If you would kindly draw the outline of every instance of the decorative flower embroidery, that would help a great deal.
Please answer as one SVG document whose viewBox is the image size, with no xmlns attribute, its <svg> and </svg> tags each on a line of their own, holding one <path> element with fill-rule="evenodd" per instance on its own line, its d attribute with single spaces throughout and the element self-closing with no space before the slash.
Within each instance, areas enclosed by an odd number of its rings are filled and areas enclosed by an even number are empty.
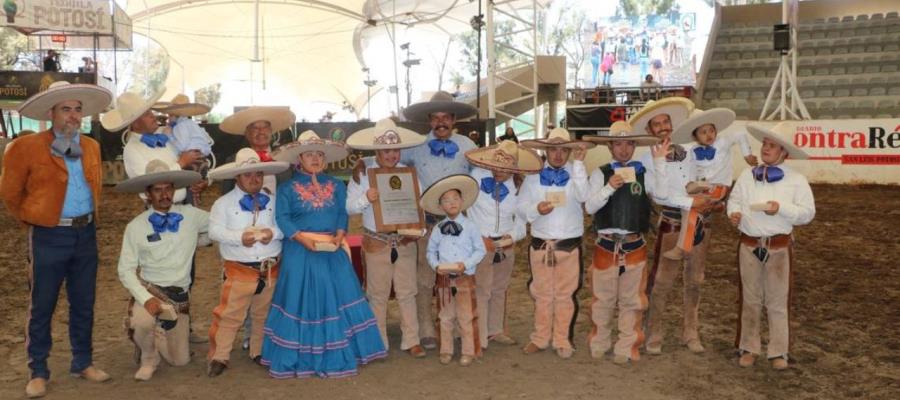
<svg viewBox="0 0 900 400">
<path fill-rule="evenodd" d="M 311 182 L 307 184 L 302 184 L 298 182 L 294 182 L 293 185 L 294 190 L 298 195 L 298 199 L 306 203 L 311 207 L 317 209 L 332 205 L 334 203 L 333 198 L 335 187 L 333 180 L 324 184 L 314 185 Z"/>
</svg>

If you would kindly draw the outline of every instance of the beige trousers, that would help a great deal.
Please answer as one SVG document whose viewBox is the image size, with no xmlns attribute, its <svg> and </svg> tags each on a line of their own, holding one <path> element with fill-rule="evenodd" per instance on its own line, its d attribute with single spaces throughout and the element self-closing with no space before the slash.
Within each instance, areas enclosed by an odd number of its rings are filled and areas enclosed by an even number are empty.
<svg viewBox="0 0 900 400">
<path fill-rule="evenodd" d="M 534 330 L 529 339 L 540 348 L 546 348 L 552 344 L 552 348 L 572 348 L 572 340 L 578 305 L 575 296 L 581 285 L 580 247 L 569 252 L 555 251 L 556 266 L 547 266 L 544 261 L 546 250 L 536 250 L 529 245 L 529 257 L 532 276 L 529 286 L 529 291 L 534 301 L 535 306 L 534 315 Z"/>
<path fill-rule="evenodd" d="M 237 332 L 244 323 L 249 311 L 251 322 L 250 342 L 249 355 L 251 359 L 261 354 L 263 331 L 277 281 L 277 267 L 272 271 L 271 276 L 265 287 L 259 294 L 254 294 L 258 286 L 259 276 L 259 271 L 226 260 L 225 265 L 225 276 L 220 297 L 220 303 L 213 309 L 213 317 L 209 332 L 209 350 L 206 359 L 226 362 L 230 359 L 230 355 Z"/>
<path fill-rule="evenodd" d="M 457 328 L 461 339 L 461 355 L 480 356 L 481 352 L 480 336 L 478 330 L 478 318 L 477 303 L 475 291 L 476 282 L 474 276 L 462 275 L 454 279 L 437 278 L 441 280 L 447 279 L 450 283 L 438 285 L 438 314 L 440 330 L 439 335 L 441 354 L 454 354 L 454 328 Z M 454 287 L 456 291 L 455 296 L 453 292 Z"/>
<path fill-rule="evenodd" d="M 190 319 L 188 314 L 181 313 L 177 314 L 177 324 L 173 329 L 166 331 L 159 326 L 155 317 L 150 315 L 142 305 L 132 301 L 129 322 L 129 326 L 133 331 L 132 340 L 141 351 L 140 366 L 158 366 L 161 358 L 173 366 L 183 366 L 189 363 L 190 359 L 189 340 Z"/>
<path fill-rule="evenodd" d="M 400 348 L 406 350 L 419 344 L 419 322 L 417 318 L 416 296 L 417 292 L 416 272 L 417 264 L 417 243 L 412 243 L 397 246 L 398 257 L 396 263 L 391 264 L 390 259 L 391 249 L 389 245 L 377 246 L 384 243 L 365 237 L 364 242 L 370 241 L 375 243 L 364 243 L 363 250 L 366 268 L 366 293 L 384 343 L 385 349 L 389 348 L 386 328 L 387 308 L 392 286 L 394 290 L 400 313 L 400 325 L 402 336 Z"/>
<path fill-rule="evenodd" d="M 513 246 L 504 250 L 505 259 L 499 263 L 493 264 L 495 252 L 489 251 L 477 267 L 475 276 L 476 280 L 476 295 L 478 304 L 480 341 L 483 348 L 487 348 L 489 338 L 502 333 L 506 333 L 506 312 L 507 292 L 515 262 L 515 251 Z"/>
<path fill-rule="evenodd" d="M 598 246 L 595 252 L 594 264 L 591 270 L 591 283 L 593 295 L 591 315 L 594 327 L 589 337 L 589 344 L 592 352 L 598 351 L 604 353 L 612 347 L 611 336 L 612 320 L 616 308 L 618 308 L 618 338 L 613 349 L 614 354 L 628 357 L 633 360 L 640 360 L 639 350 L 644 341 L 643 322 L 643 314 L 649 304 L 645 291 L 649 272 L 646 267 L 646 246 L 634 250 L 625 255 L 621 253 L 615 256 L 606 250 Z"/>
<path fill-rule="evenodd" d="M 415 296 L 417 312 L 419 336 L 420 339 L 435 337 L 435 320 L 433 310 L 434 289 L 435 279 L 435 273 L 427 261 L 427 247 L 432 227 L 429 227 L 426 233 L 417 243 L 418 250 L 416 276 L 417 288 L 417 292 Z"/>
<path fill-rule="evenodd" d="M 761 311 L 764 306 L 768 317 L 769 339 L 767 349 L 767 358 L 787 356 L 790 344 L 789 318 L 790 314 L 789 306 L 791 294 L 791 247 L 768 250 L 769 257 L 765 264 L 752 254 L 753 248 L 742 243 L 739 248 L 740 294 L 740 303 L 737 335 L 738 349 L 755 354 L 761 354 L 760 323 Z"/>
</svg>

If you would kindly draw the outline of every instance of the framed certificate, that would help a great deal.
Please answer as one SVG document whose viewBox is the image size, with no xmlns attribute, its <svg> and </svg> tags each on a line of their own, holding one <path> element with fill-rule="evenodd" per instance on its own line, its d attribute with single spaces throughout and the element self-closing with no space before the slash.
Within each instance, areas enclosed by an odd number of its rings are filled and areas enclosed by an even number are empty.
<svg viewBox="0 0 900 400">
<path fill-rule="evenodd" d="M 420 190 L 415 168 L 405 167 L 401 168 L 372 168 L 367 171 L 370 187 L 377 188 L 379 193 L 378 200 L 372 204 L 374 213 L 377 232 L 392 232 L 401 229 L 421 229 L 425 227 L 425 219 L 423 210 L 419 205 L 419 196 Z"/>
</svg>

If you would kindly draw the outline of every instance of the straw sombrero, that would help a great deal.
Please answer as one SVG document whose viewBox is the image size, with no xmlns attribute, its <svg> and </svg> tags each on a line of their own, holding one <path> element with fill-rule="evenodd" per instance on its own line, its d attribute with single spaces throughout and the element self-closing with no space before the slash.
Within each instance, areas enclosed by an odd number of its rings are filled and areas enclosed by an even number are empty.
<svg viewBox="0 0 900 400">
<path fill-rule="evenodd" d="M 160 112 L 176 116 L 189 116 L 202 115 L 208 113 L 211 108 L 207 105 L 196 103 L 191 103 L 187 95 L 182 94 L 178 94 L 170 102 L 164 102 L 162 107 L 158 107 L 154 105 L 154 109 Z"/>
<path fill-rule="evenodd" d="M 538 155 L 532 150 L 521 146 L 510 140 L 504 140 L 497 144 L 483 148 L 476 148 L 465 153 L 466 157 L 471 164 L 489 170 L 507 172 L 517 174 L 527 174 L 539 172 L 543 165 L 542 161 Z"/>
<path fill-rule="evenodd" d="M 68 100 L 76 100 L 81 102 L 82 112 L 85 117 L 102 112 L 110 103 L 112 99 L 112 92 L 100 86 L 87 84 L 72 84 L 66 81 L 52 82 L 47 90 L 34 95 L 23 102 L 18 108 L 18 113 L 23 116 L 34 120 L 49 121 L 48 113 L 55 105 Z"/>
<path fill-rule="evenodd" d="M 578 148 L 580 145 L 584 145 L 588 149 L 595 147 L 595 144 L 585 141 L 572 139 L 570 134 L 565 128 L 553 128 L 545 139 L 531 139 L 522 141 L 520 145 L 533 149 L 544 149 L 550 147 Z"/>
<path fill-rule="evenodd" d="M 808 159 L 809 155 L 804 151 L 795 145 L 792 140 L 794 132 L 793 125 L 789 122 L 782 122 L 769 129 L 756 125 L 748 125 L 747 128 L 750 135 L 761 142 L 766 138 L 776 142 L 788 152 L 788 159 L 801 160 Z"/>
<path fill-rule="evenodd" d="M 209 179 L 220 180 L 232 179 L 241 174 L 251 172 L 262 172 L 266 175 L 271 175 L 280 173 L 286 170 L 290 167 L 289 163 L 280 161 L 262 162 L 257 152 L 250 148 L 242 148 L 236 153 L 234 162 L 228 163 L 209 171 L 208 175 Z"/>
<path fill-rule="evenodd" d="M 694 140 L 692 134 L 694 130 L 703 125 L 710 124 L 715 125 L 716 131 L 720 133 L 731 125 L 735 119 L 736 115 L 732 110 L 725 108 L 715 108 L 707 110 L 694 109 L 689 118 L 675 128 L 671 136 L 671 142 L 674 144 L 683 144 L 692 142 Z"/>
<path fill-rule="evenodd" d="M 608 135 L 586 135 L 581 138 L 592 143 L 605 144 L 618 141 L 631 141 L 635 142 L 635 146 L 648 146 L 658 144 L 660 139 L 650 135 L 642 135 L 634 134 L 633 128 L 624 121 L 617 121 L 610 126 Z"/>
<path fill-rule="evenodd" d="M 431 113 L 441 112 L 453 114 L 456 120 L 462 120 L 475 115 L 479 112 L 475 107 L 465 103 L 455 101 L 452 95 L 445 91 L 438 91 L 431 97 L 429 101 L 416 103 L 404 109 L 403 113 L 407 120 L 415 122 L 429 122 L 429 117 Z"/>
<path fill-rule="evenodd" d="M 436 182 L 426 189 L 423 193 L 420 200 L 420 206 L 428 213 L 441 216 L 446 215 L 440 206 L 440 197 L 449 190 L 457 189 L 461 194 L 462 200 L 461 211 L 465 210 L 472 206 L 476 200 L 479 190 L 478 183 L 475 179 L 468 175 L 462 174 L 457 174 L 448 176 Z"/>
<path fill-rule="evenodd" d="M 277 148 L 272 154 L 272 158 L 277 161 L 287 162 L 291 164 L 297 164 L 300 154 L 313 151 L 323 152 L 325 155 L 325 162 L 329 163 L 345 159 L 349 154 L 349 152 L 344 144 L 322 139 L 313 130 L 306 130 L 294 142 L 288 143 Z"/>
<path fill-rule="evenodd" d="M 224 132 L 237 135 L 244 135 L 247 126 L 258 121 L 268 121 L 271 125 L 273 132 L 278 132 L 292 127 L 295 122 L 296 118 L 295 114 L 289 109 L 285 107 L 261 106 L 253 106 L 240 111 L 226 118 L 222 122 L 219 127 Z"/>
<path fill-rule="evenodd" d="M 118 191 L 128 193 L 141 193 L 145 192 L 147 187 L 159 183 L 168 182 L 172 183 L 175 189 L 183 188 L 201 180 L 202 176 L 197 172 L 189 170 L 171 170 L 166 162 L 158 159 L 154 159 L 147 163 L 145 170 L 145 174 L 131 178 L 121 182 L 114 187 Z"/>
<path fill-rule="evenodd" d="M 387 118 L 378 121 L 374 127 L 366 128 L 355 132 L 348 137 L 346 141 L 346 145 L 353 149 L 362 150 L 378 150 L 401 149 L 413 147 L 422 144 L 425 140 L 425 136 L 419 134 L 411 130 L 396 126 L 393 120 Z"/>
<path fill-rule="evenodd" d="M 647 134 L 647 126 L 650 120 L 655 117 L 662 114 L 668 114 L 671 120 L 673 131 L 677 128 L 687 119 L 694 107 L 694 103 L 687 98 L 679 97 L 670 97 L 656 101 L 650 101 L 640 110 L 631 117 L 628 122 L 637 134 Z"/>
<path fill-rule="evenodd" d="M 118 131 L 128 126 L 136 120 L 152 107 L 162 95 L 162 92 L 157 93 L 146 100 L 136 93 L 126 92 L 118 96 L 115 108 L 105 113 L 101 117 L 101 125 L 108 131 L 113 132 Z"/>
</svg>

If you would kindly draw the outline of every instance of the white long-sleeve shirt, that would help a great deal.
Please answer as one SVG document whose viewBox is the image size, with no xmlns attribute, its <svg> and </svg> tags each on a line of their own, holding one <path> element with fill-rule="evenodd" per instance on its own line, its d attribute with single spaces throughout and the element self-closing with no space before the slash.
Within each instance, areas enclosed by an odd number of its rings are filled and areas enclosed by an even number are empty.
<svg viewBox="0 0 900 400">
<path fill-rule="evenodd" d="M 524 180 L 519 192 L 518 214 L 531 224 L 531 236 L 546 240 L 559 240 L 583 236 L 584 230 L 584 214 L 582 206 L 587 199 L 590 191 L 588 179 L 583 162 L 577 160 L 567 163 L 564 167 L 571 177 L 564 187 L 552 186 L 543 186 L 540 182 L 540 174 L 529 175 Z M 564 206 L 555 208 L 549 213 L 541 216 L 537 209 L 539 203 L 546 200 L 547 192 L 565 191 L 566 201 Z M 550 166 L 545 161 L 545 167 Z"/>
<path fill-rule="evenodd" d="M 779 181 L 770 183 L 763 181 L 755 181 L 751 167 L 742 172 L 734 185 L 727 204 L 727 213 L 740 212 L 742 216 L 738 228 L 744 234 L 755 237 L 767 237 L 782 234 L 790 234 L 795 226 L 808 224 L 815 217 L 815 204 L 813 194 L 806 178 L 801 174 L 796 172 L 782 164 L 778 165 L 784 172 L 784 178 Z M 775 201 L 779 203 L 779 211 L 774 215 L 768 215 L 761 211 L 750 211 L 751 204 L 765 203 L 769 201 Z"/>
<path fill-rule="evenodd" d="M 599 168 L 592 172 L 589 180 L 590 188 L 590 193 L 588 199 L 585 203 L 585 209 L 587 213 L 593 215 L 607 204 L 610 198 L 616 191 L 606 181 L 603 173 Z M 644 173 L 644 189 L 651 198 L 658 198 L 665 199 L 667 196 L 666 173 L 665 158 L 662 157 L 653 159 L 653 164 L 648 165 L 644 164 L 646 170 L 654 169 L 655 173 L 651 175 L 648 171 Z M 598 233 L 605 234 L 623 234 L 634 233 L 621 229 L 613 228 L 609 228 L 598 231 Z M 631 190 L 630 184 L 625 183 L 617 190 Z"/>
<path fill-rule="evenodd" d="M 140 275 L 143 280 L 159 286 L 177 286 L 186 290 L 191 283 L 190 272 L 199 233 L 208 230 L 209 213 L 191 206 L 177 204 L 172 206 L 169 212 L 181 213 L 183 217 L 177 232 L 162 232 L 155 237 L 153 227 L 149 220 L 150 214 L 156 212 L 151 208 L 138 215 L 126 227 L 118 264 L 118 276 L 124 287 L 128 290 L 138 303 L 143 304 L 152 296 L 141 283 L 137 274 L 137 268 L 141 267 Z"/>
<path fill-rule="evenodd" d="M 277 257 L 281 253 L 283 234 L 275 222 L 275 212 L 276 202 L 275 195 L 266 192 L 270 199 L 266 207 L 257 213 L 256 220 L 254 226 L 254 213 L 250 211 L 244 211 L 240 206 L 239 202 L 247 193 L 235 185 L 234 189 L 217 199 L 211 209 L 209 224 L 209 238 L 219 243 L 219 252 L 224 260 L 234 261 L 244 263 L 259 262 L 267 258 Z M 250 247 L 244 247 L 241 239 L 244 231 L 251 226 L 271 229 L 273 233 L 273 238 L 267 245 L 257 241 Z"/>
<path fill-rule="evenodd" d="M 524 238 L 526 234 L 525 220 L 517 215 L 518 195 L 512 176 L 502 183 L 509 192 L 502 202 L 498 202 L 489 194 L 480 189 L 482 180 L 493 176 L 492 172 L 478 167 L 473 167 L 471 175 L 479 184 L 479 191 L 476 201 L 467 211 L 467 216 L 479 227 L 482 237 L 498 237 L 509 234 L 514 241 L 518 241 Z"/>
<path fill-rule="evenodd" d="M 699 146 L 699 144 L 694 143 L 694 145 L 687 149 L 688 155 L 695 167 L 691 178 L 693 181 L 704 180 L 713 184 L 720 185 L 731 186 L 733 178 L 733 167 L 731 150 L 732 146 L 737 145 L 743 158 L 750 155 L 752 150 L 749 143 L 746 132 L 737 132 L 729 134 L 719 134 L 712 145 L 716 150 L 715 155 L 712 160 L 698 160 L 692 148 Z"/>
<path fill-rule="evenodd" d="M 374 209 L 368 199 L 366 193 L 370 187 L 368 176 L 368 170 L 374 168 L 379 168 L 377 162 L 374 158 L 368 157 L 362 159 L 366 166 L 367 170 L 366 175 L 360 176 L 360 182 L 356 183 L 353 179 L 350 179 L 347 189 L 347 193 L 346 212 L 350 215 L 362 214 L 362 220 L 364 228 L 374 232 L 376 231 L 376 226 L 374 214 Z M 419 179 L 419 196 L 424 189 L 421 179 Z M 406 165 L 398 162 L 396 168 L 406 167 Z"/>
<path fill-rule="evenodd" d="M 686 190 L 686 185 L 692 181 L 695 169 L 694 164 L 690 155 L 686 155 L 685 159 L 681 161 L 665 161 L 664 165 L 665 173 L 664 185 L 661 185 L 656 196 L 651 193 L 652 200 L 659 205 L 684 209 L 686 210 L 690 209 L 693 203 L 693 198 L 689 196 Z M 648 151 L 638 159 L 646 166 L 653 165 L 651 152 Z M 648 168 L 645 177 L 645 181 L 658 181 L 654 175 L 656 174 L 656 168 Z M 666 192 L 666 196 L 662 197 L 657 194 Z M 690 152 L 690 148 L 685 150 Z"/>
<path fill-rule="evenodd" d="M 441 234 L 440 225 L 449 220 L 449 216 L 442 219 L 432 230 L 428 243 L 426 257 L 429 264 L 435 271 L 441 263 L 455 263 L 460 262 L 465 265 L 464 274 L 469 275 L 475 275 L 478 263 L 483 259 L 486 252 L 483 240 L 477 226 L 469 219 L 460 213 L 453 220 L 462 227 L 462 232 L 457 236 Z"/>
<path fill-rule="evenodd" d="M 178 154 L 173 144 L 173 140 L 168 141 L 165 147 L 150 147 L 140 141 L 141 134 L 133 132 L 131 132 L 124 148 L 122 157 L 126 175 L 130 178 L 145 175 L 147 164 L 151 161 L 157 159 L 166 163 L 172 171 L 177 171 L 182 169 L 178 161 Z M 186 189 L 176 189 L 173 199 L 173 203 L 180 203 L 185 199 L 186 193 Z M 146 196 L 142 193 L 139 193 L 142 199 L 146 200 Z"/>
</svg>

